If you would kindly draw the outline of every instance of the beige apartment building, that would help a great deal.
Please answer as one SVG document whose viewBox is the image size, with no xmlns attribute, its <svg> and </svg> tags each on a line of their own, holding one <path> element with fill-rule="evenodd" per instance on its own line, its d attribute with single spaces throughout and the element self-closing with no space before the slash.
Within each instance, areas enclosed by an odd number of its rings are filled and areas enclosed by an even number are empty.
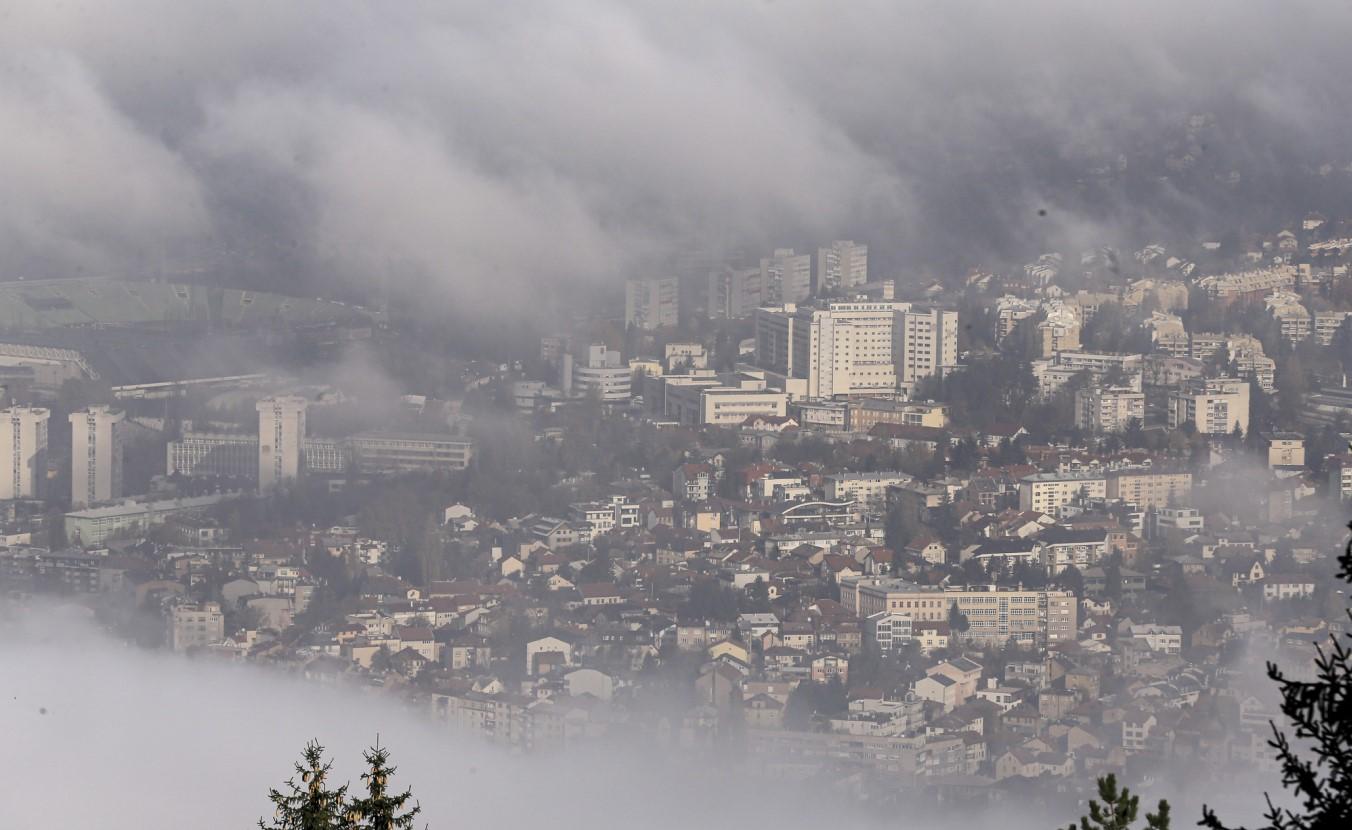
<svg viewBox="0 0 1352 830">
<path fill-rule="evenodd" d="M 1105 475 L 1092 473 L 1042 473 L 1024 477 L 1019 483 L 1019 510 L 1024 511 L 1034 511 L 1054 515 L 1061 506 L 1068 504 L 1081 494 L 1089 498 L 1102 498 L 1106 497 L 1107 483 Z"/>
<path fill-rule="evenodd" d="M 1107 475 L 1106 498 L 1119 499 L 1142 510 L 1181 506 L 1186 506 L 1190 500 L 1192 485 L 1192 476 L 1191 472 L 1155 470 L 1144 468 L 1131 468 L 1111 471 Z"/>
<path fill-rule="evenodd" d="M 872 577 L 845 577 L 840 584 L 842 605 L 862 619 L 884 612 L 910 615 L 914 623 L 948 621 L 952 606 L 968 618 L 970 627 L 964 636 L 979 643 L 997 645 L 1011 640 L 1028 645 L 1043 645 L 1074 640 L 1077 630 L 1077 602 L 1073 592 L 1052 590 L 1014 590 L 985 586 L 938 588 L 919 585 L 903 579 Z"/>
<path fill-rule="evenodd" d="M 847 409 L 847 419 L 848 429 L 855 432 L 867 432 L 880 423 L 942 428 L 948 426 L 948 405 L 929 401 L 900 401 L 877 398 L 861 398 L 849 401 Z"/>
</svg>

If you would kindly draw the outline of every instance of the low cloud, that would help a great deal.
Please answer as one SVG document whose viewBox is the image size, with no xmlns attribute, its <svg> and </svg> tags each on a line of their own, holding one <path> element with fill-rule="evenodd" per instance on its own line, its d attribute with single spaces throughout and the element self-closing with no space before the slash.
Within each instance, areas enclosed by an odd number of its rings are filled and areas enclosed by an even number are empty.
<svg viewBox="0 0 1352 830">
<path fill-rule="evenodd" d="M 69 53 L 34 50 L 0 52 L 0 123 L 6 125 L 0 143 L 0 180 L 4 181 L 4 195 L 0 197 L 0 248 L 7 278 L 47 274 L 55 256 L 69 275 L 101 274 L 154 264 L 173 247 L 204 238 L 210 224 L 198 181 L 183 159 L 146 134 L 110 101 L 88 68 Z"/>
<path fill-rule="evenodd" d="M 753 824 L 791 829 L 825 826 L 896 827 L 898 809 L 923 826 L 1001 827 L 1005 830 L 1030 830 L 1063 825 L 1072 815 L 1046 815 L 1047 805 L 1004 803 L 988 814 L 927 807 L 900 794 L 899 804 L 865 802 L 819 778 L 807 786 L 758 779 L 747 772 L 755 761 L 723 750 L 682 751 L 638 735 L 523 756 L 492 747 L 406 706 L 382 689 L 321 686 L 263 668 L 140 650 L 103 635 L 83 612 L 40 605 L 0 608 L 0 731 L 7 741 L 0 768 L 9 795 L 0 803 L 0 826 L 97 827 L 118 830 L 186 824 L 204 828 L 247 828 L 270 809 L 265 793 L 285 780 L 306 741 L 319 739 L 335 762 L 335 779 L 359 785 L 361 751 L 377 739 L 392 750 L 400 785 L 412 787 L 430 827 L 530 827 L 545 823 L 566 830 L 636 826 L 728 830 Z M 1214 782 L 1177 792 L 1176 782 L 1154 781 L 1144 798 L 1171 797 L 1176 818 L 1199 814 L 1201 801 L 1224 806 L 1227 820 L 1254 820 L 1262 810 L 1261 790 L 1277 781 L 1240 775 L 1224 788 Z"/>
<path fill-rule="evenodd" d="M 82 269 L 208 271 L 285 291 L 412 291 L 445 309 L 528 311 L 544 287 L 604 284 L 621 276 L 668 271 L 676 253 L 759 255 L 774 245 L 810 245 L 839 235 L 867 241 L 878 274 L 952 276 L 975 263 L 1028 259 L 1049 248 L 1180 240 L 1288 219 L 1292 213 L 1345 206 L 1352 95 L 1344 83 L 1352 8 L 1329 1 L 1167 4 L 1160 0 L 1094 6 L 1051 0 L 1016 4 L 859 1 L 842 10 L 807 2 L 695 3 L 406 3 L 394 8 L 356 1 L 237 4 L 138 0 L 115 7 L 22 0 L 8 8 L 0 38 L 7 57 L 0 78 L 0 161 L 12 194 L 0 206 L 0 269 L 8 276 L 64 276 Z"/>
</svg>

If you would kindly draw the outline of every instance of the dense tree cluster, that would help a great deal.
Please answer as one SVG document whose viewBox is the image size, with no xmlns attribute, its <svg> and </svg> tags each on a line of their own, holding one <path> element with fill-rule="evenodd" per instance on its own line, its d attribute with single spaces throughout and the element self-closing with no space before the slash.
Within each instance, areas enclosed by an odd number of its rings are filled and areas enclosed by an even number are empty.
<svg viewBox="0 0 1352 830">
<path fill-rule="evenodd" d="M 282 789 L 270 789 L 268 797 L 275 807 L 272 819 L 259 819 L 259 830 L 408 830 L 422 810 L 418 805 L 409 806 L 411 791 L 391 792 L 388 781 L 397 770 L 389 762 L 389 751 L 376 745 L 363 753 L 367 768 L 361 778 L 367 789 L 364 796 L 349 799 L 347 784 L 333 788 L 330 783 L 331 763 L 324 758 L 322 746 L 312 740 L 303 751 L 301 761 L 295 764 L 295 775 L 286 781 Z"/>
</svg>

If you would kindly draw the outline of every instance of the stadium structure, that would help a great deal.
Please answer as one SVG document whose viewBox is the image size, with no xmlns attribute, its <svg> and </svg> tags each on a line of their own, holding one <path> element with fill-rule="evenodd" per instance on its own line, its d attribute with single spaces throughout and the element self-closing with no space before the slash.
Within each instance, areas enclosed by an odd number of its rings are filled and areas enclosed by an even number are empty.
<svg viewBox="0 0 1352 830">
<path fill-rule="evenodd" d="M 121 398 L 166 397 L 197 387 L 247 386 L 267 380 L 260 368 L 274 364 L 271 356 L 302 344 L 321 348 L 369 337 L 382 320 L 381 313 L 336 301 L 293 297 L 275 293 L 192 284 L 88 278 L 0 283 L 0 384 L 52 392 L 71 379 L 102 380 Z"/>
<path fill-rule="evenodd" d="M 292 327 L 350 324 L 365 320 L 368 325 L 379 317 L 378 312 L 336 301 L 292 297 L 281 294 L 189 284 L 90 278 L 76 278 L 55 280 L 0 282 L 0 331 L 37 331 L 68 327 L 109 326 L 151 326 L 188 323 L 243 328 L 256 328 L 281 324 Z"/>
</svg>

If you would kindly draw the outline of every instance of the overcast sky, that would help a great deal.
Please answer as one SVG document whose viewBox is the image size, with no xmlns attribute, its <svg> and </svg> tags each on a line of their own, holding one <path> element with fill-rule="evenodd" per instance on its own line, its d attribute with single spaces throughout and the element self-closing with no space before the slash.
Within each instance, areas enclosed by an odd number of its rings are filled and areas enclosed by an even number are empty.
<svg viewBox="0 0 1352 830">
<path fill-rule="evenodd" d="M 136 0 L 116 4 L 17 0 L 0 13 L 0 265 L 6 278 L 147 272 L 210 260 L 275 287 L 437 285 L 451 301 L 521 300 L 543 282 L 606 280 L 656 270 L 676 250 L 745 251 L 855 236 L 871 244 L 877 272 L 944 275 L 986 260 L 1167 233 L 1215 233 L 1345 193 L 1346 177 L 1319 175 L 1319 165 L 1351 163 L 1347 36 L 1352 7 L 1338 2 L 966 2 L 606 2 L 208 2 Z M 1197 163 L 1184 172 L 1165 169 L 1164 158 L 1192 154 Z M 1217 174 L 1242 169 L 1243 183 L 1221 185 Z M 1203 112 L 1215 119 L 1188 132 L 1187 117 Z"/>
</svg>

